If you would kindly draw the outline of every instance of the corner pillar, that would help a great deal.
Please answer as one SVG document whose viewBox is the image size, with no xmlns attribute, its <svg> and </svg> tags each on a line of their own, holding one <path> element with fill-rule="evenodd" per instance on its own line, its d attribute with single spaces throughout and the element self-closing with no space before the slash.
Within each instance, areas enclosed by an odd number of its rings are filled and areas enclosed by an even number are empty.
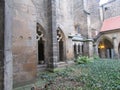
<svg viewBox="0 0 120 90">
<path fill-rule="evenodd" d="M 119 58 L 118 47 L 118 43 L 116 37 L 113 37 L 113 45 L 114 53 L 114 57 L 112 58 L 118 59 Z"/>
<path fill-rule="evenodd" d="M 13 16 L 12 13 L 13 13 L 12 10 L 13 8 L 12 7 L 13 1 L 11 0 L 5 0 L 5 24 L 4 39 L 4 57 L 5 55 L 4 62 L 4 90 L 13 90 L 13 65 L 12 50 L 12 25 L 11 21 L 13 20 L 12 17 Z"/>
<path fill-rule="evenodd" d="M 49 36 L 50 42 L 49 41 L 50 46 L 49 55 L 48 68 L 53 71 L 55 67 L 56 68 L 57 67 L 58 57 L 58 48 L 57 33 L 56 18 L 56 0 L 48 0 L 48 16 L 49 14 L 48 19 L 48 24 L 49 28 L 47 29 L 49 29 L 48 34 L 49 32 Z"/>
</svg>

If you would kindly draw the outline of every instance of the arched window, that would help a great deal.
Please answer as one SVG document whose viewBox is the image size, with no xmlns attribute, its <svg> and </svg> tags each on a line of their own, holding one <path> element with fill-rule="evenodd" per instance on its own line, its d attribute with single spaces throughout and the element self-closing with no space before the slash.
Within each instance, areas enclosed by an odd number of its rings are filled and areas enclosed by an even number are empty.
<svg viewBox="0 0 120 90">
<path fill-rule="evenodd" d="M 57 37 L 58 43 L 59 57 L 59 61 L 65 61 L 65 38 L 64 34 L 61 29 L 62 28 L 58 28 L 57 31 Z"/>
<path fill-rule="evenodd" d="M 37 31 L 36 38 L 38 43 L 37 47 L 38 45 L 38 64 L 45 64 L 45 48 L 44 35 L 43 29 L 40 24 L 37 23 L 37 28 L 36 33 Z"/>
</svg>

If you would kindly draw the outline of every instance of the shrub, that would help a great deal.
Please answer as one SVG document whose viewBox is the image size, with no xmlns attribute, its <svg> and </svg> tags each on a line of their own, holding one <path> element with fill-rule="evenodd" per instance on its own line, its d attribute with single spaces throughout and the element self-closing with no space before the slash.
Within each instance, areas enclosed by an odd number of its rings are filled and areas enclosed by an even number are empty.
<svg viewBox="0 0 120 90">
<path fill-rule="evenodd" d="M 100 59 L 98 55 L 94 54 L 93 57 L 94 60 L 99 60 Z"/>
<path fill-rule="evenodd" d="M 90 62 L 90 58 L 87 56 L 78 56 L 76 60 L 74 61 L 78 64 L 82 64 Z"/>
</svg>

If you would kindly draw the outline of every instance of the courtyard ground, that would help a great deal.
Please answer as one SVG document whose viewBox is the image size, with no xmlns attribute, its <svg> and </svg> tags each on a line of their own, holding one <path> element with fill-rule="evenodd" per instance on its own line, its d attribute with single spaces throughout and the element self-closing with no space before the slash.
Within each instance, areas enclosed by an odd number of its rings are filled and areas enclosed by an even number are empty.
<svg viewBox="0 0 120 90">
<path fill-rule="evenodd" d="M 60 69 L 56 69 L 54 73 L 47 72 L 39 72 L 38 75 L 36 83 L 32 84 L 26 85 L 22 87 L 15 88 L 14 90 L 31 90 L 32 86 L 34 86 L 38 89 L 36 90 L 120 90 L 120 60 L 95 60 L 97 61 L 86 63 L 88 64 L 77 64 Z"/>
</svg>

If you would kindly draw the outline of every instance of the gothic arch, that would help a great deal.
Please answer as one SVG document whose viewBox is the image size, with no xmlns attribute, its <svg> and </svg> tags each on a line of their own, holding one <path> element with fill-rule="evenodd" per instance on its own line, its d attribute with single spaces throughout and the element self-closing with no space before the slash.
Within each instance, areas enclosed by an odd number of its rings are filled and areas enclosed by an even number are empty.
<svg viewBox="0 0 120 90">
<path fill-rule="evenodd" d="M 45 36 L 46 34 L 45 30 L 41 24 L 37 23 L 37 30 L 40 30 Z"/>
<path fill-rule="evenodd" d="M 37 44 L 37 50 L 38 62 L 39 66 L 41 64 L 45 64 L 46 62 L 46 56 L 45 58 L 46 54 L 46 41 L 45 43 L 46 39 L 45 36 L 46 38 L 46 34 L 44 28 L 42 26 L 42 24 L 41 26 L 38 22 L 36 28 L 37 26 L 36 30 L 36 34 Z"/>
<path fill-rule="evenodd" d="M 57 36 L 58 46 L 59 50 L 58 48 L 59 52 L 59 61 L 65 61 L 66 57 L 66 41 L 65 36 L 61 28 L 59 26 L 57 29 Z"/>
<path fill-rule="evenodd" d="M 113 45 L 112 40 L 111 40 L 108 38 L 104 37 L 100 39 L 98 43 L 98 53 L 101 59 L 102 58 L 113 58 L 113 54 L 114 56 L 113 51 Z"/>
<path fill-rule="evenodd" d="M 109 40 L 112 44 L 113 43 L 112 39 L 106 36 L 101 36 L 96 42 L 98 47 L 99 42 L 105 39 Z"/>
</svg>

